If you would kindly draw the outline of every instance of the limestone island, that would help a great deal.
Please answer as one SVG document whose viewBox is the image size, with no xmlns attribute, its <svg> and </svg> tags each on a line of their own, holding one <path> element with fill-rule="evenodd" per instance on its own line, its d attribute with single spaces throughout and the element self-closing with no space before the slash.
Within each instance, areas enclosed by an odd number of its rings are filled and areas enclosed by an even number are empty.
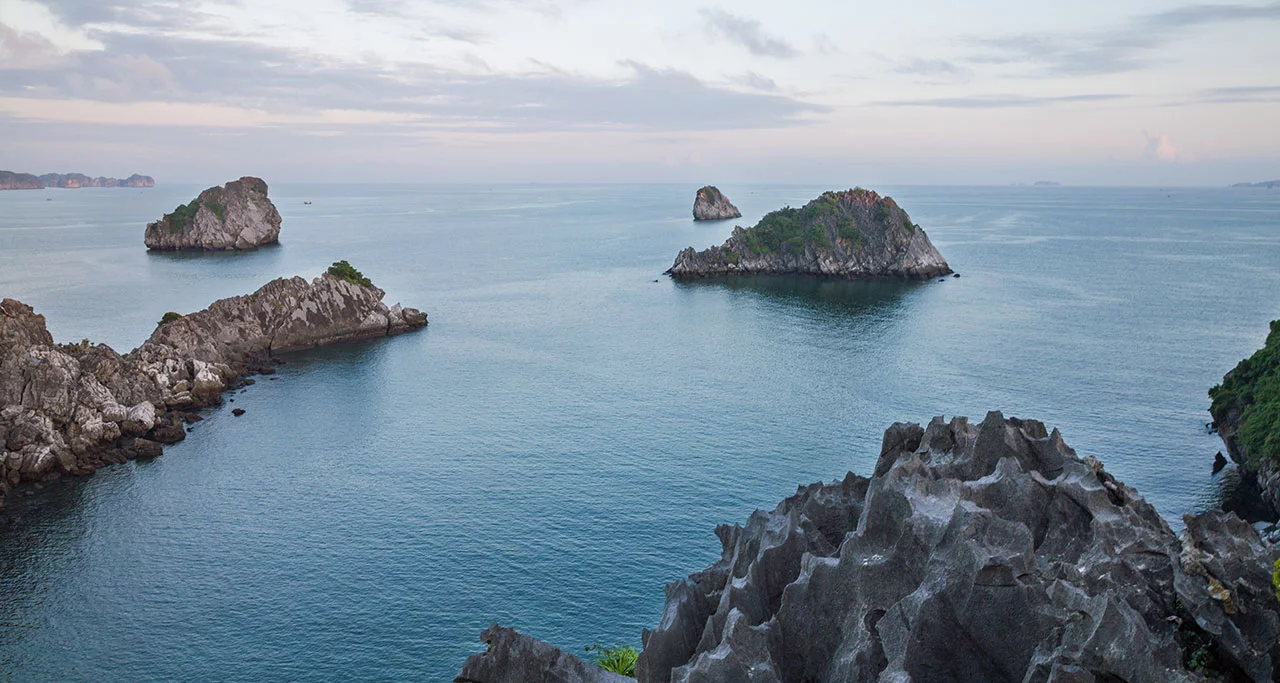
<svg viewBox="0 0 1280 683">
<path fill-rule="evenodd" d="M 7 298 L 0 302 L 0 506 L 11 489 L 21 483 L 89 473 L 108 464 L 161 454 L 162 445 L 185 439 L 184 424 L 201 420 L 195 409 L 221 404 L 221 392 L 253 381 L 248 374 L 273 374 L 272 359 L 278 353 L 350 340 L 388 336 L 425 327 L 428 316 L 416 309 L 383 304 L 384 292 L 343 260 L 310 282 L 300 277 L 274 279 L 252 294 L 214 301 L 207 309 L 187 315 L 167 313 L 143 345 L 123 356 L 103 343 L 54 344 L 43 317 L 21 302 Z"/>
<path fill-rule="evenodd" d="M 667 274 L 680 280 L 733 275 L 808 275 L 850 280 L 891 278 L 922 279 L 951 274 L 951 269 L 920 226 L 913 224 L 907 214 L 890 197 L 883 197 L 872 191 L 857 188 L 852 190 L 826 193 L 799 209 L 788 207 L 769 213 L 752 228 L 735 227 L 728 241 L 700 252 L 691 247 L 681 251 Z"/>
<path fill-rule="evenodd" d="M 144 241 L 148 249 L 159 251 L 190 250 L 252 250 L 262 245 L 278 243 L 282 218 L 269 198 L 267 184 L 260 178 L 246 176 L 223 186 L 210 187 L 188 204 L 178 206 L 174 211 L 147 225 Z"/>
<path fill-rule="evenodd" d="M 912 681 L 1165 682 L 1280 680 L 1280 566 L 1280 550 L 1233 513 L 1214 510 L 1184 517 L 1184 529 L 1177 534 L 1138 492 L 1119 481 L 1094 457 L 1080 457 L 1042 423 L 991 413 L 980 423 L 937 417 L 925 427 L 899 422 L 887 430 L 871 477 L 848 474 L 842 481 L 804 485 L 770 512 L 755 511 L 744 524 L 716 527 L 722 557 L 708 568 L 667 586 L 665 607 L 656 628 L 642 633 L 643 648 L 630 671 L 640 683 Z M 627 680 L 548 644 L 495 625 L 481 635 L 490 649 L 467 660 L 455 682 L 556 681 L 562 683 L 618 683 Z"/>
<path fill-rule="evenodd" d="M 1270 322 L 1270 332 L 1262 348 L 1225 375 L 1221 384 L 1212 388 L 1209 393 L 1212 401 L 1210 411 L 1214 426 L 1223 441 L 1232 460 L 1239 464 L 1245 473 L 1256 480 L 1263 497 L 1276 513 L 1280 513 L 1280 320 Z"/>
<path fill-rule="evenodd" d="M 694 221 L 714 221 L 731 219 L 741 217 L 741 213 L 718 188 L 711 186 L 705 186 L 697 191 L 693 211 Z"/>
<path fill-rule="evenodd" d="M 123 179 L 111 177 L 93 177 L 78 173 L 59 174 L 51 173 L 38 176 L 28 173 L 19 173 L 8 171 L 0 171 L 0 190 L 19 189 L 43 189 L 47 187 L 68 189 L 87 188 L 149 188 L 155 185 L 154 179 L 149 176 L 135 174 Z"/>
</svg>

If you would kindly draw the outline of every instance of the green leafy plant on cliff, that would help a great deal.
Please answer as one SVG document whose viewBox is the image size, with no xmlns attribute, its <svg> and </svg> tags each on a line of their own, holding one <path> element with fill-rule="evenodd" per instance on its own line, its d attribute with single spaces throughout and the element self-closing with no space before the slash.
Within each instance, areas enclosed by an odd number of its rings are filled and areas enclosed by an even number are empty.
<svg viewBox="0 0 1280 683">
<path fill-rule="evenodd" d="M 327 271 L 328 274 L 360 286 L 373 288 L 374 284 L 359 271 L 349 264 L 345 259 L 334 263 Z"/>
<path fill-rule="evenodd" d="M 635 677 L 635 667 L 639 653 L 633 646 L 622 646 L 610 648 L 600 644 L 585 647 L 585 651 L 593 655 L 594 662 L 605 670 L 625 676 Z"/>
<path fill-rule="evenodd" d="M 1270 332 L 1264 346 L 1251 357 L 1240 362 L 1221 384 L 1210 389 L 1209 394 L 1212 400 L 1210 411 L 1216 422 L 1222 424 L 1234 419 L 1237 425 L 1236 442 L 1249 464 L 1255 466 L 1264 461 L 1280 463 L 1280 320 L 1270 323 Z"/>
<path fill-rule="evenodd" d="M 185 316 L 179 313 L 170 311 L 165 313 L 162 318 L 158 323 L 158 326 L 162 326 L 177 320 L 181 319 Z"/>
<path fill-rule="evenodd" d="M 168 216 L 170 230 L 175 233 L 180 232 L 193 220 L 200 207 L 200 201 L 197 199 L 185 205 L 180 205 L 172 212 Z"/>
<path fill-rule="evenodd" d="M 1280 558 L 1274 564 L 1273 578 L 1272 579 L 1276 595 L 1278 601 L 1280 601 Z"/>
<path fill-rule="evenodd" d="M 820 249 L 829 249 L 831 245 L 830 228 L 834 222 L 837 237 L 853 243 L 856 248 L 861 247 L 865 240 L 852 221 L 847 218 L 836 219 L 840 212 L 840 202 L 836 193 L 828 192 L 799 209 L 788 206 L 765 215 L 755 226 L 747 230 L 745 238 L 750 252 L 761 255 L 782 252 L 793 254 L 803 253 L 807 244 Z"/>
</svg>

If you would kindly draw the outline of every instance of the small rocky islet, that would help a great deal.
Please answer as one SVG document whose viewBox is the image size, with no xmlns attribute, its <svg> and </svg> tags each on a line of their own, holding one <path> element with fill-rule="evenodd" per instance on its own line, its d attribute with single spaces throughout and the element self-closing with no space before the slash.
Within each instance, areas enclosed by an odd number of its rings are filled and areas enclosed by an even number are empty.
<svg viewBox="0 0 1280 683">
<path fill-rule="evenodd" d="M 897 279 L 920 280 L 952 274 L 952 270 L 921 228 L 889 197 L 883 197 L 872 190 L 856 189 L 827 192 L 798 209 L 788 207 L 769 213 L 751 228 L 735 227 L 730 238 L 722 245 L 698 251 L 690 247 L 680 252 L 667 274 L 678 280 L 685 280 L 734 275 L 801 275 L 850 280 L 869 279 Z"/>
<path fill-rule="evenodd" d="M 221 186 L 215 186 L 202 191 L 199 196 L 187 204 L 178 206 L 174 211 L 147 225 L 144 240 L 148 249 L 155 251 L 197 250 L 210 251 L 230 251 L 255 249 L 262 245 L 278 243 L 282 220 L 275 206 L 268 197 L 268 186 L 261 178 L 245 176 Z"/>
<path fill-rule="evenodd" d="M 343 260 L 312 281 L 297 277 L 275 279 L 251 294 L 216 301 L 206 309 L 189 315 L 166 314 L 148 340 L 124 356 L 102 343 L 55 344 L 42 316 L 21 302 L 7 298 L 0 302 L 0 501 L 20 483 L 89 474 L 101 466 L 161 454 L 162 445 L 185 439 L 184 423 L 200 420 L 191 410 L 221 404 L 223 391 L 249 383 L 248 374 L 272 374 L 275 354 L 350 340 L 387 336 L 423 328 L 428 316 L 417 309 L 382 303 L 385 293 Z"/>
<path fill-rule="evenodd" d="M 805 486 L 770 512 L 754 512 L 744 525 L 718 526 L 722 557 L 710 567 L 666 587 L 666 605 L 656 629 L 646 632 L 634 672 L 640 683 L 907 681 L 1272 681 L 1280 675 L 1280 550 L 1234 514 L 1215 510 L 1184 517 L 1185 528 L 1177 534 L 1139 493 L 1117 480 L 1093 457 L 1080 457 L 1042 423 L 992 413 L 980 423 L 936 418 L 927 426 L 899 423 L 887 429 L 873 475 Z M 490 648 L 467 659 L 455 683 L 502 683 L 537 680 L 561 683 L 611 683 L 626 680 L 541 641 L 495 625 L 481 635 Z"/>
<path fill-rule="evenodd" d="M 704 186 L 696 192 L 693 210 L 694 221 L 711 221 L 726 220 L 741 217 L 741 213 L 719 189 L 714 186 Z"/>
</svg>

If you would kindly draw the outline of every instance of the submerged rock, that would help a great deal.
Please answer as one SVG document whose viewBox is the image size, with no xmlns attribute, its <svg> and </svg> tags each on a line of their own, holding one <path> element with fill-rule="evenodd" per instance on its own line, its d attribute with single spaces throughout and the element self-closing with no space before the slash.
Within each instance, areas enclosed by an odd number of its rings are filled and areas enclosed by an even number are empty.
<svg viewBox="0 0 1280 683">
<path fill-rule="evenodd" d="M 926 235 L 892 199 L 861 188 L 842 192 L 828 192 L 799 209 L 786 208 L 768 214 L 753 228 L 735 227 L 731 236 L 722 246 L 712 247 L 701 252 L 688 248 L 680 252 L 668 274 L 677 279 L 690 279 L 738 274 L 801 274 L 843 279 L 899 278 L 923 280 L 953 272 Z"/>
<path fill-rule="evenodd" d="M 268 196 L 267 184 L 259 178 L 246 176 L 222 186 L 205 189 L 193 202 L 178 207 L 158 221 L 148 224 L 144 239 L 146 246 L 152 250 L 241 250 L 254 249 L 261 245 L 277 243 L 281 225 L 281 217 Z"/>
<path fill-rule="evenodd" d="M 512 629 L 494 624 L 481 634 L 480 640 L 488 645 L 488 651 L 474 655 L 467 659 L 453 683 L 627 683 L 636 679 L 615 674 L 536 639 L 518 633 Z"/>
<path fill-rule="evenodd" d="M 737 218 L 741 216 L 740 212 L 718 188 L 711 186 L 705 186 L 697 191 L 693 211 L 694 221 L 710 221 Z"/>
<path fill-rule="evenodd" d="M 42 316 L 17 300 L 0 301 L 0 503 L 13 485 L 71 474 L 87 474 L 99 467 L 132 458 L 158 456 L 161 445 L 185 439 L 182 420 L 200 419 L 191 410 L 221 403 L 221 394 L 243 376 L 267 369 L 271 354 L 348 340 L 391 335 L 423 327 L 427 316 L 416 309 L 386 306 L 383 290 L 327 273 L 309 282 L 299 277 L 277 279 L 250 295 L 215 301 L 208 309 L 164 322 L 140 348 L 122 356 L 106 345 L 79 344 L 55 345 Z"/>
<path fill-rule="evenodd" d="M 1040 422 L 1007 418 L 993 411 L 980 424 L 936 418 L 926 427 L 899 423 L 887 430 L 873 475 L 802 487 L 771 512 L 754 512 L 744 525 L 720 525 L 721 559 L 707 569 L 666 587 L 667 601 L 658 627 L 645 632 L 636 674 L 640 683 L 911 681 L 1199 681 L 1206 675 L 1229 680 L 1271 681 L 1280 676 L 1280 606 L 1270 571 L 1280 552 L 1235 515 L 1216 511 L 1185 518 L 1185 530 L 1177 535 L 1139 493 L 1113 478 L 1094 457 L 1081 458 Z M 511 654 L 503 671 L 526 671 L 524 680 L 539 680 L 536 662 Z"/>
</svg>

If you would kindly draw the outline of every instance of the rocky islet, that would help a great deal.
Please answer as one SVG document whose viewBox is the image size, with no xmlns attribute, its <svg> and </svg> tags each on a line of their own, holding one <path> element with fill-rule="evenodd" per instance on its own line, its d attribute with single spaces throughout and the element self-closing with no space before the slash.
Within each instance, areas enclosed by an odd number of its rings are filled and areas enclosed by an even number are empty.
<svg viewBox="0 0 1280 683">
<path fill-rule="evenodd" d="M 224 186 L 211 187 L 201 192 L 197 198 L 147 225 L 143 241 L 149 250 L 160 251 L 191 250 L 219 251 L 250 250 L 266 244 L 278 243 L 282 220 L 280 215 L 268 196 L 268 186 L 261 178 L 245 176 Z"/>
<path fill-rule="evenodd" d="M 679 280 L 738 275 L 802 275 L 851 280 L 888 278 L 920 280 L 951 274 L 952 270 L 921 228 L 890 197 L 882 197 L 873 191 L 856 188 L 851 190 L 825 193 L 799 209 L 788 207 L 769 213 L 751 228 L 735 227 L 729 239 L 722 245 L 699 251 L 690 247 L 680 252 L 667 274 Z"/>
<path fill-rule="evenodd" d="M 69 173 L 65 174 L 51 173 L 38 176 L 28 173 L 19 173 L 8 171 L 0 171 L 0 190 L 13 189 L 31 189 L 58 188 L 67 189 L 90 188 L 154 188 L 155 182 L 151 176 L 133 174 L 125 178 L 120 178 L 100 176 L 94 177 L 79 173 Z"/>
<path fill-rule="evenodd" d="M 741 217 L 741 213 L 719 189 L 714 186 L 706 186 L 697 190 L 693 211 L 694 221 L 714 221 L 731 219 Z"/>
</svg>

